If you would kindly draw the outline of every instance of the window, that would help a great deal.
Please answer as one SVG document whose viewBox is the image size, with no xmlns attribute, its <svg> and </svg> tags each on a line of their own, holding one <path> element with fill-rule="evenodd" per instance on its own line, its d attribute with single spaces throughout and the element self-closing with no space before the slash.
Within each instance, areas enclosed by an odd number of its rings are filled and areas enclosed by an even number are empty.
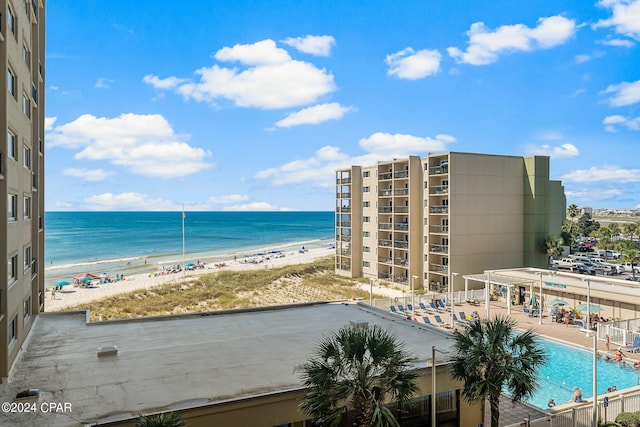
<svg viewBox="0 0 640 427">
<path fill-rule="evenodd" d="M 25 145 L 23 147 L 23 166 L 27 169 L 31 170 L 31 152 L 30 148 Z"/>
<path fill-rule="evenodd" d="M 366 223 L 370 222 L 370 217 L 366 216 L 363 217 L 363 222 Z"/>
<path fill-rule="evenodd" d="M 370 247 L 366 246 L 363 246 L 363 252 L 369 253 L 370 251 Z"/>
<path fill-rule="evenodd" d="M 24 301 L 23 306 L 24 322 L 25 324 L 28 320 L 30 316 L 31 312 L 31 296 L 30 296 Z"/>
<path fill-rule="evenodd" d="M 26 116 L 30 118 L 31 109 L 31 105 L 29 97 L 25 94 L 23 94 L 23 99 L 22 106 L 23 112 Z"/>
<path fill-rule="evenodd" d="M 7 274 L 8 284 L 11 284 L 17 280 L 17 255 L 14 255 L 14 256 L 8 259 L 8 265 Z"/>
<path fill-rule="evenodd" d="M 23 253 L 23 269 L 25 272 L 30 269 L 31 263 L 31 246 L 29 246 L 24 248 Z"/>
<path fill-rule="evenodd" d="M 363 267 L 367 268 L 370 267 L 370 262 L 368 261 L 363 261 Z"/>
<path fill-rule="evenodd" d="M 17 138 L 15 134 L 14 134 L 10 131 L 8 131 L 7 136 L 7 146 L 8 156 L 13 159 L 17 159 Z"/>
<path fill-rule="evenodd" d="M 31 215 L 31 200 L 30 196 L 24 196 L 23 201 L 23 218 L 26 219 L 30 219 Z"/>
<path fill-rule="evenodd" d="M 363 201 L 363 207 L 367 208 L 368 207 L 370 206 L 370 202 L 369 201 L 365 201 L 364 203 Z"/>
<path fill-rule="evenodd" d="M 8 67 L 7 78 L 7 88 L 9 93 L 15 98 L 16 98 L 17 94 L 16 95 L 17 89 L 17 79 L 15 73 L 9 68 Z"/>
<path fill-rule="evenodd" d="M 17 196 L 13 194 L 8 194 L 8 220 L 11 221 L 15 221 L 17 218 Z"/>
<path fill-rule="evenodd" d="M 11 7 L 9 6 L 8 5 L 7 12 L 7 26 L 11 32 L 15 35 L 16 35 L 16 18 L 14 13 Z"/>
<path fill-rule="evenodd" d="M 364 188 L 363 186 L 363 192 L 366 193 L 370 192 L 370 188 L 369 186 L 365 186 Z"/>
<path fill-rule="evenodd" d="M 370 237 L 370 232 L 368 231 L 364 231 L 363 233 L 363 237 Z"/>
<path fill-rule="evenodd" d="M 8 327 L 8 334 L 7 339 L 9 347 L 11 347 L 15 342 L 17 338 L 17 315 L 16 315 L 9 324 Z"/>
<path fill-rule="evenodd" d="M 363 177 L 366 178 L 370 176 L 370 172 L 369 171 L 365 171 L 364 173 L 363 171 Z"/>
<path fill-rule="evenodd" d="M 24 62 L 30 70 L 31 56 L 30 52 L 26 45 L 23 45 L 22 52 L 22 57 Z"/>
</svg>

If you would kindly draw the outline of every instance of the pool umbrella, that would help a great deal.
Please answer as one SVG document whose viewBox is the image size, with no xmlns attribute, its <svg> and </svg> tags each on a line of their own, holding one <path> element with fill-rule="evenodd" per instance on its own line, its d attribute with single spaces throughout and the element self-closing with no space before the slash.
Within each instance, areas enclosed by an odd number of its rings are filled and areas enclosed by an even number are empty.
<svg viewBox="0 0 640 427">
<path fill-rule="evenodd" d="M 532 295 L 529 301 L 529 305 L 532 306 L 537 306 L 538 304 L 538 303 L 537 299 L 535 295 Z"/>
<path fill-rule="evenodd" d="M 581 304 L 576 307 L 579 311 L 584 312 L 595 313 L 603 311 L 603 310 L 600 306 L 593 304 L 589 304 L 583 303 L 585 304 Z"/>
<path fill-rule="evenodd" d="M 558 299 L 554 299 L 546 301 L 545 302 L 545 306 L 564 306 L 569 304 L 566 301 Z"/>
</svg>

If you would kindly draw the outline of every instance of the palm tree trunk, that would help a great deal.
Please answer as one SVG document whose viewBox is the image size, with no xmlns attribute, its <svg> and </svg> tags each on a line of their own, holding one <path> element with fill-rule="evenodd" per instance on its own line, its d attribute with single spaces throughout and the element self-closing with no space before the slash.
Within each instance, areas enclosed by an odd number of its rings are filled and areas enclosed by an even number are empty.
<svg viewBox="0 0 640 427">
<path fill-rule="evenodd" d="M 500 413 L 499 408 L 499 399 L 500 395 L 499 394 L 497 395 L 491 395 L 489 398 L 491 417 L 491 427 L 499 427 L 499 417 Z"/>
</svg>

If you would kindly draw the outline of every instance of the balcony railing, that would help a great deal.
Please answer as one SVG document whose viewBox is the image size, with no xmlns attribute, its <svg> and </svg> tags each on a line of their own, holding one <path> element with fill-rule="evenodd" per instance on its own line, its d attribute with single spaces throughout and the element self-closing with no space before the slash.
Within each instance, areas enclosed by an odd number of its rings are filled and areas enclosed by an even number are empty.
<svg viewBox="0 0 640 427">
<path fill-rule="evenodd" d="M 340 270 L 345 271 L 350 271 L 351 269 L 351 267 L 349 263 L 339 263 L 335 266 Z"/>
<path fill-rule="evenodd" d="M 378 225 L 378 229 L 383 230 L 390 230 L 393 228 L 393 224 L 389 223 L 381 223 Z"/>
<path fill-rule="evenodd" d="M 408 195 L 409 193 L 409 189 L 405 188 L 404 189 L 400 189 L 394 190 L 394 195 L 397 196 L 401 196 Z"/>
<path fill-rule="evenodd" d="M 336 192 L 336 197 L 339 198 L 347 199 L 351 198 L 351 192 L 343 193 L 338 192 L 337 194 Z"/>
<path fill-rule="evenodd" d="M 392 258 L 390 257 L 379 256 L 378 261 L 380 263 L 385 263 L 390 264 L 392 262 Z"/>
<path fill-rule="evenodd" d="M 448 206 L 432 206 L 429 208 L 429 212 L 433 214 L 448 214 Z"/>
<path fill-rule="evenodd" d="M 351 207 L 347 206 L 340 206 L 336 207 L 336 212 L 343 212 L 347 213 L 351 212 Z"/>
<path fill-rule="evenodd" d="M 430 232 L 437 233 L 448 233 L 448 226 L 446 225 L 431 225 L 430 228 Z"/>
<path fill-rule="evenodd" d="M 394 261 L 394 263 L 395 265 L 404 267 L 408 266 L 408 260 L 401 258 L 396 258 Z"/>
<path fill-rule="evenodd" d="M 393 194 L 393 190 L 389 189 L 385 190 L 381 190 L 378 192 L 378 196 L 392 196 Z"/>
<path fill-rule="evenodd" d="M 389 273 L 380 272 L 378 275 L 378 278 L 383 279 L 391 279 L 392 277 L 393 276 Z"/>
<path fill-rule="evenodd" d="M 396 275 L 391 279 L 395 282 L 402 283 L 406 283 L 408 280 L 409 279 L 405 276 Z"/>
<path fill-rule="evenodd" d="M 430 271 L 439 272 L 447 272 L 448 270 L 448 265 L 436 264 L 430 264 Z"/>
<path fill-rule="evenodd" d="M 447 253 L 448 251 L 448 245 L 431 245 L 430 248 L 430 252 L 439 253 Z"/>
<path fill-rule="evenodd" d="M 336 180 L 336 184 L 349 184 L 351 183 L 351 179 L 350 177 L 348 178 L 337 178 Z"/>
<path fill-rule="evenodd" d="M 339 251 L 339 254 L 343 256 L 351 256 L 351 250 L 349 249 L 344 249 Z"/>
<path fill-rule="evenodd" d="M 448 194 L 448 185 L 442 185 L 438 186 L 434 186 L 430 188 L 430 194 L 440 195 L 441 194 Z"/>
<path fill-rule="evenodd" d="M 339 222 L 339 225 L 342 227 L 351 227 L 351 221 L 343 221 Z"/>
<path fill-rule="evenodd" d="M 395 230 L 402 231 L 408 231 L 408 224 L 406 223 L 401 223 L 399 224 L 395 224 Z"/>
<path fill-rule="evenodd" d="M 387 173 L 383 173 L 379 174 L 379 180 L 388 180 L 392 179 L 392 175 L 393 176 L 391 172 Z"/>
<path fill-rule="evenodd" d="M 394 240 L 394 248 L 407 249 L 408 249 L 408 242 L 406 241 L 400 241 L 396 240 L 395 242 Z"/>
<path fill-rule="evenodd" d="M 379 207 L 378 212 L 381 213 L 392 213 L 393 211 L 393 207 L 391 206 L 382 206 L 384 207 Z"/>
<path fill-rule="evenodd" d="M 444 165 L 446 166 L 441 166 L 431 167 L 429 171 L 429 174 L 432 175 L 443 174 L 447 174 L 448 172 L 448 165 Z"/>
<path fill-rule="evenodd" d="M 399 178 L 404 178 L 408 177 L 408 171 L 399 171 L 394 173 L 394 178 L 398 179 Z"/>
<path fill-rule="evenodd" d="M 337 236 L 337 240 L 345 242 L 351 242 L 351 236 L 347 235 L 339 235 L 341 236 Z"/>
<path fill-rule="evenodd" d="M 392 247 L 392 240 L 383 239 L 379 239 L 378 245 L 384 247 Z"/>
<path fill-rule="evenodd" d="M 408 213 L 408 206 L 399 206 L 394 208 L 394 213 Z"/>
</svg>

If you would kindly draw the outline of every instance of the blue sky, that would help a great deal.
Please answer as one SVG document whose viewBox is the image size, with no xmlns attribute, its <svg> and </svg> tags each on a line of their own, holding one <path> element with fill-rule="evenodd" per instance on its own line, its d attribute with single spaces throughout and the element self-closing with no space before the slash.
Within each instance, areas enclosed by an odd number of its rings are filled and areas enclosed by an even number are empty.
<svg viewBox="0 0 640 427">
<path fill-rule="evenodd" d="M 446 151 L 475 152 L 505 155 L 551 155 L 551 178 L 563 180 L 568 202 L 582 206 L 631 208 L 640 206 L 640 0 L 402 1 L 145 1 L 130 2 L 97 0 L 47 3 L 46 90 L 46 210 L 180 210 L 184 204 L 186 210 L 333 210 L 335 170 L 355 164 L 370 166 L 381 160 Z"/>
</svg>

